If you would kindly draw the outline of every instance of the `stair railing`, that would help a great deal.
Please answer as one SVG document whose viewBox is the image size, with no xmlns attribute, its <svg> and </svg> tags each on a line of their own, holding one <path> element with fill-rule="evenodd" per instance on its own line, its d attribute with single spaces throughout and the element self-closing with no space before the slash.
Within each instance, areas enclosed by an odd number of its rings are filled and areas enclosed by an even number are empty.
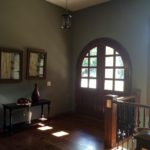
<svg viewBox="0 0 150 150">
<path fill-rule="evenodd" d="M 123 97 L 119 97 L 116 95 L 107 95 L 105 101 L 105 145 L 110 148 L 116 147 L 117 149 L 121 144 L 121 149 L 123 149 L 124 145 L 125 142 L 126 144 L 126 149 L 133 149 L 135 148 L 134 141 L 134 135 L 141 130 L 147 128 L 145 129 L 150 128 L 150 106 L 136 103 L 136 97 L 134 96 Z M 131 139 L 132 144 L 129 145 L 129 140 Z"/>
</svg>

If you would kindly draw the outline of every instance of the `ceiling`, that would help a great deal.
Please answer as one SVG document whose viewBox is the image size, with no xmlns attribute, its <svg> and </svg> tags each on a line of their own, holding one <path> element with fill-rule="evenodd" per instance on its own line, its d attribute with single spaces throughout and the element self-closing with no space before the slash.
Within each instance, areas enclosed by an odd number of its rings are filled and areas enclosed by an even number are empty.
<svg viewBox="0 0 150 150">
<path fill-rule="evenodd" d="M 46 1 L 61 7 L 66 8 L 66 1 L 67 3 L 67 9 L 69 9 L 71 11 L 76 11 L 89 7 L 99 4 L 110 1 L 111 0 L 46 0 Z"/>
</svg>

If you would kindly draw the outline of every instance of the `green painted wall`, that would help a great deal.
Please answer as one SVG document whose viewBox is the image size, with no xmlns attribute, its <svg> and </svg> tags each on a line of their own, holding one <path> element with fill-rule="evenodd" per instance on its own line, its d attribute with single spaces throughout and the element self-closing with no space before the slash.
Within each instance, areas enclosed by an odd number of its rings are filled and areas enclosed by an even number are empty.
<svg viewBox="0 0 150 150">
<path fill-rule="evenodd" d="M 150 89 L 148 71 L 150 75 L 149 62 L 148 58 L 150 54 L 149 52 L 150 44 L 149 45 L 150 34 L 149 30 L 150 26 L 149 17 L 150 19 L 150 12 L 149 8 L 150 4 L 150 0 L 114 0 L 111 2 L 89 8 L 73 13 L 73 21 L 72 32 L 68 31 L 63 31 L 60 29 L 61 21 L 61 16 L 64 10 L 48 3 L 43 0 L 1 0 L 0 5 L 0 47 L 18 48 L 24 51 L 23 75 L 23 79 L 21 83 L 0 84 L 0 119 L 2 120 L 2 106 L 1 104 L 6 103 L 16 102 L 17 98 L 22 97 L 30 97 L 32 92 L 34 83 L 38 83 L 40 93 L 42 98 L 52 99 L 52 105 L 51 116 L 70 111 L 73 107 L 72 96 L 72 87 L 74 90 L 74 84 L 72 84 L 72 79 L 73 77 L 75 82 L 76 62 L 84 46 L 88 44 L 88 42 L 97 38 L 106 37 L 113 38 L 122 44 L 127 50 L 131 59 L 133 72 L 132 75 L 132 82 L 133 88 L 137 88 L 141 90 L 142 94 L 142 103 L 146 103 L 147 95 L 150 99 L 149 91 L 146 89 Z M 26 74 L 26 48 L 34 48 L 45 49 L 48 55 L 47 66 L 47 76 L 46 80 L 26 80 L 25 74 Z M 46 81 L 51 81 L 53 86 L 49 87 L 46 86 Z M 20 113 L 17 119 L 23 117 Z M 37 108 L 36 115 L 38 116 L 39 113 Z M 1 120 L 0 124 L 2 124 Z"/>
<path fill-rule="evenodd" d="M 71 80 L 70 73 L 70 35 L 69 31 L 62 31 L 60 28 L 62 19 L 61 16 L 64 10 L 48 3 L 44 0 L 1 0 L 0 3 L 0 47 L 7 47 L 20 49 L 24 51 L 23 79 L 22 82 L 18 83 L 4 84 L 0 83 L 0 105 L 1 110 L 0 115 L 0 123 L 2 123 L 2 106 L 1 104 L 6 103 L 16 102 L 17 99 L 21 97 L 30 97 L 33 89 L 34 83 L 38 83 L 40 93 L 42 98 L 44 98 L 52 100 L 52 105 L 51 116 L 54 115 L 61 114 L 59 113 L 70 111 L 72 105 L 71 99 L 70 78 Z M 47 76 L 46 80 L 26 80 L 25 74 L 26 74 L 26 48 L 34 48 L 45 49 L 47 52 Z M 51 80 L 52 86 L 47 88 L 46 82 Z"/>
<path fill-rule="evenodd" d="M 141 90 L 141 95 L 142 103 L 146 103 L 147 98 L 148 68 L 148 52 L 150 49 L 149 45 L 150 37 L 150 31 L 149 33 L 150 25 L 149 21 L 150 17 L 150 10 L 149 8 L 150 4 L 150 0 L 115 0 L 110 2 L 79 11 L 74 13 L 73 24 L 72 40 L 72 44 L 73 54 L 72 52 L 73 60 L 73 70 L 75 70 L 77 60 L 84 46 L 88 44 L 92 40 L 103 37 L 108 37 L 116 40 L 124 46 L 128 52 L 130 56 L 132 64 L 132 88 L 136 88 Z"/>
</svg>

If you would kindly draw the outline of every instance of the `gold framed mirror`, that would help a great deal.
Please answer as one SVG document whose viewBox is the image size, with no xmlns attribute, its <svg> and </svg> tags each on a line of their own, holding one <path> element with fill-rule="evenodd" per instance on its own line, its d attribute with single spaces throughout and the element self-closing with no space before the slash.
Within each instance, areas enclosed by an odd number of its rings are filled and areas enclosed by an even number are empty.
<svg viewBox="0 0 150 150">
<path fill-rule="evenodd" d="M 0 48 L 0 82 L 12 82 L 21 81 L 22 79 L 22 65 L 23 55 L 23 51 L 14 49 L 6 48 Z"/>
<path fill-rule="evenodd" d="M 38 49 L 27 49 L 27 79 L 45 79 L 46 77 L 46 64 L 47 54 L 44 50 Z"/>
</svg>

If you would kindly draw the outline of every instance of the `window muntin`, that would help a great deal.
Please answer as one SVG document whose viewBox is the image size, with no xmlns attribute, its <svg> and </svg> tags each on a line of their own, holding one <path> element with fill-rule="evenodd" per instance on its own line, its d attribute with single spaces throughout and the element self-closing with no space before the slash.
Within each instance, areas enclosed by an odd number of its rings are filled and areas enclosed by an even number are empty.
<svg viewBox="0 0 150 150">
<path fill-rule="evenodd" d="M 111 57 L 105 57 L 105 66 L 108 67 L 112 67 L 114 63 L 114 59 L 112 55 Z"/>
<path fill-rule="evenodd" d="M 124 89 L 125 81 L 125 70 L 124 63 L 122 57 L 116 49 L 112 47 L 105 45 L 105 51 L 102 59 L 104 59 L 104 67 L 102 67 L 104 74 L 104 80 L 103 78 L 104 85 L 103 89 L 106 90 L 111 91 L 122 92 L 126 89 Z M 81 88 L 87 88 L 96 89 L 97 87 L 97 78 L 98 80 L 97 71 L 97 66 L 98 62 L 100 64 L 99 60 L 96 58 L 100 58 L 98 56 L 98 47 L 95 47 L 88 51 L 88 52 L 83 59 L 81 69 L 81 76 L 80 80 Z M 100 70 L 101 72 L 101 69 Z"/>
<path fill-rule="evenodd" d="M 97 57 L 92 57 L 88 58 L 90 59 L 90 67 L 96 67 L 97 65 Z"/>
<path fill-rule="evenodd" d="M 109 68 L 107 69 L 106 67 L 105 72 L 105 78 L 112 79 L 113 77 L 113 70 L 115 69 Z"/>
<path fill-rule="evenodd" d="M 124 69 L 118 68 L 119 69 L 115 69 L 115 79 L 124 79 Z"/>
<path fill-rule="evenodd" d="M 82 70 L 81 75 L 83 77 L 88 77 L 88 68 L 82 68 L 81 72 Z"/>
<path fill-rule="evenodd" d="M 105 55 L 113 55 L 114 53 L 114 49 L 108 46 L 106 46 Z"/>
<path fill-rule="evenodd" d="M 85 57 L 82 63 L 83 68 L 84 67 L 87 67 L 88 65 L 88 59 L 89 58 Z"/>
<path fill-rule="evenodd" d="M 86 79 L 82 78 L 81 81 L 81 87 L 83 88 L 87 88 L 88 86 L 88 79 Z"/>
<path fill-rule="evenodd" d="M 87 88 L 96 89 L 97 87 L 97 47 L 92 48 L 88 53 L 87 53 L 82 62 L 81 71 L 81 87 L 83 88 Z"/>
<path fill-rule="evenodd" d="M 123 81 L 119 81 L 115 80 L 115 83 L 114 86 L 115 84 L 114 91 L 124 91 L 124 81 L 122 80 Z"/>
<path fill-rule="evenodd" d="M 115 64 L 115 66 L 122 67 L 124 66 L 123 63 L 121 56 L 116 56 L 115 61 L 116 59 Z"/>
<path fill-rule="evenodd" d="M 108 46 L 106 46 L 105 49 L 105 68 L 104 85 L 104 90 L 116 91 L 123 92 L 124 90 L 124 78 L 125 74 L 124 69 L 124 64 L 122 58 L 116 50 Z"/>
<path fill-rule="evenodd" d="M 104 89 L 107 90 L 113 90 L 113 80 L 105 80 L 104 83 Z"/>
<path fill-rule="evenodd" d="M 96 79 L 89 79 L 89 88 L 94 88 L 95 90 L 96 86 Z"/>
<path fill-rule="evenodd" d="M 89 71 L 89 77 L 95 77 L 93 78 L 97 77 L 96 71 L 98 70 L 95 68 L 90 68 Z"/>
<path fill-rule="evenodd" d="M 90 51 L 90 56 L 97 56 L 97 47 L 95 47 L 91 50 Z"/>
</svg>

